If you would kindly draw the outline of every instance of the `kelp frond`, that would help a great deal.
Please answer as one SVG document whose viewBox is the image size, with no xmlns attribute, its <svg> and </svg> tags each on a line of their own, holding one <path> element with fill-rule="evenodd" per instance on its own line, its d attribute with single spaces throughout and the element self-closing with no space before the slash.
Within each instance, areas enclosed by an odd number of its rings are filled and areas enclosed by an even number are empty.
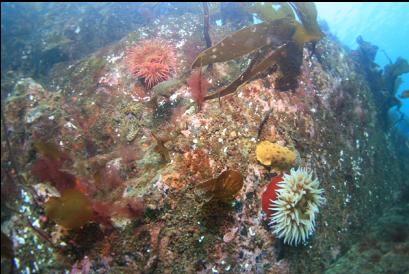
<svg viewBox="0 0 409 274">
<path fill-rule="evenodd" d="M 252 25 L 242 29 L 225 37 L 222 41 L 200 53 L 192 65 L 192 68 L 199 67 L 219 62 L 223 62 L 241 57 L 249 53 L 252 58 L 247 69 L 235 80 L 227 86 L 206 96 L 205 100 L 217 98 L 233 93 L 242 85 L 247 82 L 254 79 L 264 72 L 276 65 L 280 68 L 281 73 L 276 82 L 276 87 L 281 90 L 287 90 L 297 88 L 297 78 L 300 72 L 300 67 L 302 63 L 302 50 L 304 43 L 319 41 L 323 36 L 317 22 L 317 12 L 314 3 L 294 3 L 278 3 L 278 9 L 274 8 L 273 3 L 261 3 L 243 4 L 243 7 L 252 13 L 258 14 L 264 21 L 263 23 Z M 295 19 L 296 14 L 302 23 L 298 23 Z"/>
</svg>

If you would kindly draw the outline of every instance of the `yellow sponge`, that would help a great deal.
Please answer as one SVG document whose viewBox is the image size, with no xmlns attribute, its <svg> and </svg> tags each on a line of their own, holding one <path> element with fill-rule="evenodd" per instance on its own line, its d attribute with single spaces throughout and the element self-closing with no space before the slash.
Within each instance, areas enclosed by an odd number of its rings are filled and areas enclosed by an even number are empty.
<svg viewBox="0 0 409 274">
<path fill-rule="evenodd" d="M 262 164 L 266 166 L 270 166 L 281 169 L 288 169 L 294 165 L 296 160 L 296 153 L 286 147 L 276 144 L 274 144 L 268 141 L 263 141 L 257 144 L 256 151 L 256 156 L 258 161 Z"/>
</svg>

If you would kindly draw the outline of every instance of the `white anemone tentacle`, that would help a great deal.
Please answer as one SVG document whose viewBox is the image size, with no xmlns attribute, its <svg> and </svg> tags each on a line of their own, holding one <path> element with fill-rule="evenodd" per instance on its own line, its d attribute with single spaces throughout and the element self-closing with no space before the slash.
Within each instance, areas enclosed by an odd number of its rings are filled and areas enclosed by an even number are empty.
<svg viewBox="0 0 409 274">
<path fill-rule="evenodd" d="M 323 196 L 324 190 L 319 188 L 319 181 L 312 178 L 312 174 L 304 168 L 300 168 L 296 170 L 293 168 L 290 173 L 283 176 L 283 181 L 277 184 L 277 200 L 270 200 L 269 210 L 273 211 L 269 224 L 277 238 L 283 238 L 284 243 L 296 246 L 302 243 L 305 243 L 315 230 L 315 222 L 316 216 L 319 211 L 319 207 L 324 203 L 325 199 Z"/>
</svg>

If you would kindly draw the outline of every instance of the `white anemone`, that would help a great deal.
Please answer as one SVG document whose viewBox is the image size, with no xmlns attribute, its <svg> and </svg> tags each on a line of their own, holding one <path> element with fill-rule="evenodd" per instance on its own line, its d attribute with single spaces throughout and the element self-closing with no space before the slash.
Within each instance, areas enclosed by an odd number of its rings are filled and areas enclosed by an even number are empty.
<svg viewBox="0 0 409 274">
<path fill-rule="evenodd" d="M 319 211 L 319 206 L 323 204 L 325 200 L 323 196 L 323 189 L 319 189 L 319 181 L 316 179 L 312 180 L 312 175 L 304 168 L 300 168 L 296 170 L 292 168 L 289 174 L 284 175 L 282 182 L 278 183 L 277 198 L 275 201 L 271 201 L 269 209 L 274 212 L 271 217 L 270 222 L 274 234 L 279 238 L 284 238 L 284 243 L 296 246 L 301 243 L 304 243 L 314 231 L 315 221 L 316 215 Z"/>
</svg>

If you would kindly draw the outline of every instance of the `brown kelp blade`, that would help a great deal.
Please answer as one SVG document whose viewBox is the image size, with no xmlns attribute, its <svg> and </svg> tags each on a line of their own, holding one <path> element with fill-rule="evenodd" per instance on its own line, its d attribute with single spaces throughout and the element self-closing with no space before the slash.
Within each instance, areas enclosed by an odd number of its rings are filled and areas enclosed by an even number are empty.
<svg viewBox="0 0 409 274">
<path fill-rule="evenodd" d="M 244 2 L 240 4 L 244 10 L 250 13 L 254 13 L 258 15 L 262 20 L 266 22 L 275 20 L 283 18 L 290 18 L 295 19 L 294 13 L 289 3 L 285 2 L 256 2 L 244 3 Z"/>
<path fill-rule="evenodd" d="M 74 229 L 80 227 L 92 219 L 92 207 L 89 198 L 82 193 L 76 189 L 67 189 L 62 193 L 61 197 L 51 197 L 45 204 L 45 212 L 47 216 L 58 224 L 68 229 Z"/>
<path fill-rule="evenodd" d="M 290 2 L 290 4 L 294 9 L 297 15 L 300 19 L 302 23 L 297 31 L 304 31 L 305 29 L 304 36 L 304 42 L 316 42 L 320 40 L 324 35 L 319 26 L 317 20 L 317 11 L 314 3 L 310 2 Z"/>
<path fill-rule="evenodd" d="M 317 11 L 314 3 L 281 2 L 257 2 L 255 3 L 251 3 L 241 4 L 243 8 L 250 13 L 254 13 L 258 16 L 265 22 L 270 22 L 278 19 L 285 18 L 295 19 L 295 12 L 300 19 L 302 24 L 295 21 L 297 30 L 292 39 L 300 44 L 308 42 L 315 42 L 321 39 L 324 35 L 321 31 L 317 21 Z"/>
<path fill-rule="evenodd" d="M 251 60 L 251 62 L 245 71 L 237 78 L 231 83 L 227 86 L 219 90 L 208 95 L 204 98 L 205 101 L 210 99 L 219 98 L 224 96 L 235 92 L 240 86 L 248 81 L 251 77 L 250 75 L 252 71 L 253 66 L 256 65 L 258 57 L 256 57 Z"/>
<path fill-rule="evenodd" d="M 54 160 L 58 160 L 64 157 L 65 157 L 64 153 L 60 151 L 59 147 L 56 144 L 52 143 L 51 143 L 38 142 L 34 143 L 34 146 L 38 152 L 47 157 Z"/>
<path fill-rule="evenodd" d="M 233 170 L 226 170 L 217 177 L 201 183 L 197 185 L 195 192 L 208 203 L 211 200 L 225 201 L 229 201 L 235 197 L 243 186 L 243 177 L 240 172 Z"/>
<path fill-rule="evenodd" d="M 210 64 L 232 60 L 254 51 L 267 45 L 271 45 L 272 47 L 276 47 L 290 40 L 295 32 L 295 27 L 291 19 L 284 18 L 270 22 L 265 22 L 249 26 L 229 35 L 214 46 L 200 53 L 192 64 L 192 68 L 203 66 Z"/>
<path fill-rule="evenodd" d="M 247 69 L 235 80 L 227 86 L 206 96 L 205 100 L 217 98 L 233 93 L 243 84 L 255 78 L 276 64 L 279 66 L 281 74 L 276 81 L 277 88 L 284 91 L 291 89 L 295 89 L 298 85 L 297 78 L 300 72 L 300 67 L 302 63 L 302 48 L 305 42 L 316 42 L 324 36 L 317 22 L 317 12 L 314 3 L 269 3 L 242 4 L 244 8 L 256 13 L 266 21 L 263 23 L 247 27 L 230 35 L 213 47 L 202 52 L 193 63 L 192 67 L 202 66 L 218 62 L 230 60 L 259 50 L 259 54 L 253 59 Z M 300 19 L 302 24 L 294 20 L 295 12 Z M 280 6 L 276 11 L 272 4 Z M 265 50 L 270 47 L 273 51 Z M 262 55 L 264 55 L 264 59 L 260 59 Z"/>
<path fill-rule="evenodd" d="M 302 48 L 301 48 L 293 42 L 286 44 L 271 52 L 263 59 L 258 63 L 254 65 L 248 67 L 246 71 L 242 73 L 239 77 L 226 87 L 212 93 L 205 97 L 205 100 L 209 100 L 222 97 L 235 92 L 237 88 L 249 81 L 254 79 L 261 73 L 272 67 L 277 64 L 283 67 L 288 75 L 284 75 L 289 82 L 290 78 L 292 80 L 298 76 L 300 61 L 300 59 L 302 63 Z M 294 60 L 288 63 L 284 64 L 283 56 Z"/>
<path fill-rule="evenodd" d="M 214 196 L 214 192 L 216 187 L 217 181 L 218 183 L 217 178 L 213 178 L 204 182 L 199 183 L 196 188 L 195 191 L 196 195 L 197 195 L 204 199 L 203 200 L 207 202 L 211 200 Z"/>
<path fill-rule="evenodd" d="M 217 179 L 217 182 L 214 194 L 214 199 L 216 199 L 222 201 L 228 201 L 232 199 L 236 196 L 243 186 L 244 181 L 243 177 L 240 172 L 233 170 L 229 170 L 222 172 Z"/>
</svg>

